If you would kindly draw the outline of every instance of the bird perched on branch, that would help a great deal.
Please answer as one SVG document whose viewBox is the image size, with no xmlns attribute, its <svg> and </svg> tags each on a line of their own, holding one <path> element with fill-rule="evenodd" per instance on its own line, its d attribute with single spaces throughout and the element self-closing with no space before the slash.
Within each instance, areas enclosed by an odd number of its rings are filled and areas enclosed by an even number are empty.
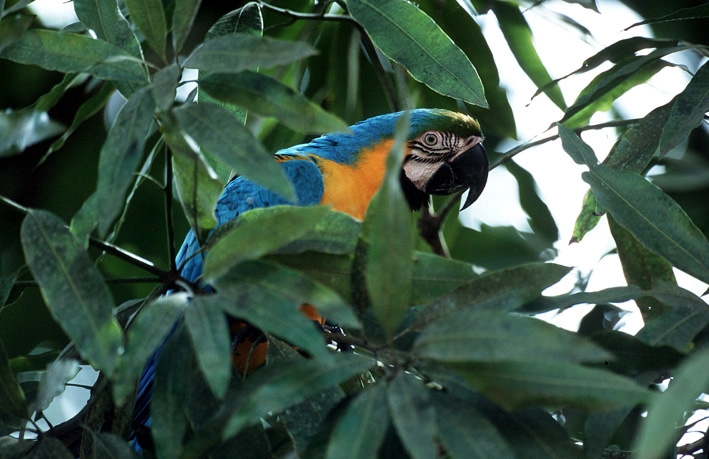
<svg viewBox="0 0 709 459">
<path fill-rule="evenodd" d="M 382 183 L 385 173 L 387 158 L 393 146 L 397 122 L 404 112 L 400 112 L 373 117 L 351 126 L 349 131 L 324 135 L 304 144 L 279 151 L 274 156 L 294 185 L 298 201 L 290 202 L 276 193 L 242 177 L 237 177 L 228 183 L 216 206 L 218 226 L 252 209 L 281 205 L 326 205 L 362 221 L 370 202 Z M 409 127 L 400 177 L 402 189 L 410 208 L 415 211 L 428 204 L 431 195 L 448 195 L 467 189 L 469 193 L 462 207 L 467 208 L 479 197 L 487 181 L 488 159 L 482 144 L 482 135 L 478 122 L 470 116 L 441 109 L 417 109 L 409 111 Z M 265 360 L 267 342 L 258 339 L 259 333 L 243 322 L 235 321 L 232 325 L 232 359 L 238 370 L 258 368 Z M 190 230 L 176 258 L 182 277 L 189 281 L 198 282 L 202 274 L 203 258 L 197 237 Z M 151 361 L 147 367 L 139 383 L 134 421 L 139 425 L 149 424 L 149 405 L 155 362 Z M 304 305 L 302 311 L 311 319 L 324 323 L 312 306 Z"/>
</svg>

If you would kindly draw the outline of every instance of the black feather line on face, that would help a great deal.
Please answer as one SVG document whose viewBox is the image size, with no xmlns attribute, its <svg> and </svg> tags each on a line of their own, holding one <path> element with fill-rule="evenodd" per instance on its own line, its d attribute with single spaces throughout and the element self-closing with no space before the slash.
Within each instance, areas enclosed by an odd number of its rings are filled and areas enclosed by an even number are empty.
<svg viewBox="0 0 709 459">
<path fill-rule="evenodd" d="M 408 204 L 412 211 L 416 211 L 420 209 L 425 205 L 428 205 L 430 197 L 428 194 L 416 188 L 406 175 L 403 169 L 400 172 L 400 181 L 403 192 Z"/>
</svg>

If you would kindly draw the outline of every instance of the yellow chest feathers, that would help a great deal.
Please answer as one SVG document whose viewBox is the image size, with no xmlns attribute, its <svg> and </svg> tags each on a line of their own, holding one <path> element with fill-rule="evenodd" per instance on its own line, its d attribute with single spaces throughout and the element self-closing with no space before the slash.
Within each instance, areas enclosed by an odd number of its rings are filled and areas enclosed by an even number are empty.
<svg viewBox="0 0 709 459">
<path fill-rule="evenodd" d="M 370 201 L 381 185 L 385 172 L 387 157 L 391 150 L 394 140 L 388 140 L 361 152 L 357 161 L 352 164 L 342 164 L 329 160 L 318 158 L 317 163 L 323 175 L 324 185 L 324 193 L 321 200 L 321 204 L 330 205 L 333 209 L 347 214 L 358 220 L 363 220 Z"/>
</svg>

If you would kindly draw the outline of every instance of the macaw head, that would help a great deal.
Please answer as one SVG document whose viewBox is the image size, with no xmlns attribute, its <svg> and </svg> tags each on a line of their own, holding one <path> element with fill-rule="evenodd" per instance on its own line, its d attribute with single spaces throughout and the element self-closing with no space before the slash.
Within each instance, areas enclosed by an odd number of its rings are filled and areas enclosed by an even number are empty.
<svg viewBox="0 0 709 459">
<path fill-rule="evenodd" d="M 428 201 L 428 195 L 447 195 L 468 189 L 468 195 L 462 207 L 463 210 L 477 200 L 486 184 L 488 173 L 488 158 L 482 143 L 483 138 L 478 121 L 469 116 L 445 110 L 424 109 L 411 111 L 411 126 L 401 176 L 402 186 L 410 206 L 415 210 Z"/>
</svg>

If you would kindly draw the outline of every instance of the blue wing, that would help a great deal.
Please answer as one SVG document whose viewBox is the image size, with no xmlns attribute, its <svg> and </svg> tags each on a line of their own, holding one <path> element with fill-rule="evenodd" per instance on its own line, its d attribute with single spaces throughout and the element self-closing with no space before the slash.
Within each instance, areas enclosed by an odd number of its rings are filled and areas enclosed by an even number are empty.
<svg viewBox="0 0 709 459">
<path fill-rule="evenodd" d="M 281 196 L 242 177 L 238 177 L 228 183 L 217 204 L 215 211 L 218 226 L 252 209 L 288 204 L 305 206 L 318 204 L 323 194 L 324 188 L 322 175 L 316 164 L 309 157 L 281 152 L 278 157 L 285 172 L 295 187 L 298 203 L 288 201 Z M 135 426 L 149 427 L 151 423 L 149 408 L 155 371 L 160 349 L 159 347 L 148 361 L 138 385 L 133 418 Z M 176 263 L 183 278 L 196 283 L 202 275 L 203 263 L 203 255 L 200 251 L 199 243 L 193 231 L 190 229 L 176 257 Z M 135 441 L 134 443 L 136 450 L 143 449 Z"/>
</svg>

